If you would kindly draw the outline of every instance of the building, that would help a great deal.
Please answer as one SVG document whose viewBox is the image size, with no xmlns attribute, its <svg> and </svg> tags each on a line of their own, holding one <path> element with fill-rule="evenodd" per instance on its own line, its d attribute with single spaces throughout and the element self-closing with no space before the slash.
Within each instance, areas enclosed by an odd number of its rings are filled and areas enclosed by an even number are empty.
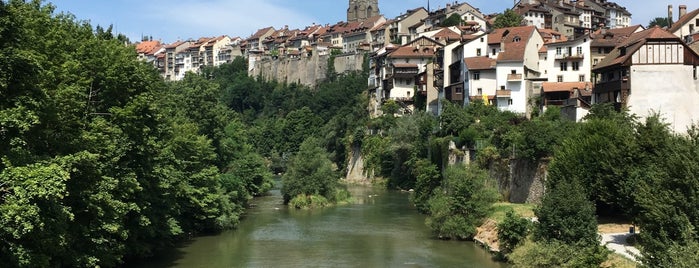
<svg viewBox="0 0 699 268">
<path fill-rule="evenodd" d="M 169 45 L 165 46 L 165 55 L 161 65 L 159 62 L 159 68 L 162 75 L 166 80 L 176 80 L 177 75 L 180 71 L 180 69 L 184 63 L 184 57 L 179 57 L 180 54 L 189 49 L 193 42 L 187 41 L 178 41 Z M 160 65 L 163 67 L 160 70 Z"/>
<path fill-rule="evenodd" d="M 347 22 L 359 22 L 363 21 L 372 17 L 379 16 L 380 12 L 378 4 L 378 0 L 349 0 L 349 6 L 347 10 Z"/>
<path fill-rule="evenodd" d="M 697 70 L 699 63 L 699 55 L 691 49 L 678 37 L 658 27 L 654 27 L 631 35 L 623 43 L 619 45 L 602 61 L 593 70 L 595 77 L 595 86 L 593 92 L 593 103 L 612 103 L 618 109 L 626 108 L 632 113 L 642 118 L 657 113 L 666 121 L 675 132 L 684 133 L 699 117 L 699 82 Z"/>
<path fill-rule="evenodd" d="M 411 38 L 410 27 L 416 25 L 429 16 L 425 8 L 420 7 L 415 9 L 409 10 L 404 14 L 399 16 L 393 20 L 391 22 L 388 26 L 389 37 L 388 40 L 391 43 L 398 45 L 404 45 L 411 42 Z"/>
<path fill-rule="evenodd" d="M 594 67 L 608 55 L 615 47 L 623 42 L 632 34 L 645 30 L 644 26 L 638 25 L 614 29 L 600 29 L 592 33 L 589 37 L 593 40 L 590 45 L 591 52 L 590 57 L 592 63 L 592 67 Z"/>
<path fill-rule="evenodd" d="M 591 106 L 592 86 L 591 82 L 544 82 L 542 85 L 541 95 L 542 99 L 541 105 L 543 111 L 552 106 L 560 107 L 563 117 L 578 122 L 582 120 L 588 113 Z"/>
<path fill-rule="evenodd" d="M 260 29 L 246 40 L 247 46 L 245 51 L 249 54 L 259 54 L 264 53 L 265 50 L 263 45 L 263 41 L 268 37 L 274 34 L 277 31 L 272 27 L 268 27 L 266 28 Z"/>
<path fill-rule="evenodd" d="M 551 43 L 547 44 L 546 62 L 544 66 L 540 66 L 548 82 L 589 82 L 591 78 L 591 62 L 589 59 L 590 55 L 591 39 L 589 36 L 582 36 L 577 39 L 561 42 Z"/>
<path fill-rule="evenodd" d="M 693 41 L 691 37 L 699 31 L 699 9 L 696 9 L 688 14 L 686 5 L 679 5 L 679 17 L 677 21 L 672 24 L 668 31 L 677 36 L 687 43 L 691 43 Z"/>
</svg>

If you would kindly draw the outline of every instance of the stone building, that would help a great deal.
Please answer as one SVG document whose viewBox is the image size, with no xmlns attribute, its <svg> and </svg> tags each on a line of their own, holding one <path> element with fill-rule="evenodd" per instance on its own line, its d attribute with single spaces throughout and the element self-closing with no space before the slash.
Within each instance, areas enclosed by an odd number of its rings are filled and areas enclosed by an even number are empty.
<svg viewBox="0 0 699 268">
<path fill-rule="evenodd" d="M 379 16 L 380 12 L 378 4 L 378 0 L 349 0 L 349 6 L 347 12 L 347 22 L 360 22 L 372 17 Z"/>
</svg>

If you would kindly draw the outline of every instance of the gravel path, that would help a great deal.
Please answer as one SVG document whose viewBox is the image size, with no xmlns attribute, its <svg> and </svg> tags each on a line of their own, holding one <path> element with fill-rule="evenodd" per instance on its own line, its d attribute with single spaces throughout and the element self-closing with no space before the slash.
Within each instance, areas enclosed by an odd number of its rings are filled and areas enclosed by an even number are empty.
<svg viewBox="0 0 699 268">
<path fill-rule="evenodd" d="M 602 239 L 601 244 L 606 246 L 606 247 L 614 252 L 619 254 L 631 260 L 638 262 L 638 258 L 640 255 L 640 251 L 636 248 L 627 244 L 626 242 L 627 238 L 631 236 L 631 234 L 627 232 L 628 233 L 617 233 L 601 234 Z"/>
</svg>

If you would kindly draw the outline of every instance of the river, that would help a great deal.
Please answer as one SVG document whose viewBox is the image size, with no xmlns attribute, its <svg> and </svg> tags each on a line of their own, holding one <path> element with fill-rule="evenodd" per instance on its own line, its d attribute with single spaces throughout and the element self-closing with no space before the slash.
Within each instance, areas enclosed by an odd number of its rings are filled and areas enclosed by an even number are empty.
<svg viewBox="0 0 699 268">
<path fill-rule="evenodd" d="M 505 267 L 507 265 L 493 261 L 490 254 L 472 242 L 443 241 L 432 238 L 424 223 L 425 217 L 416 212 L 409 202 L 409 194 L 359 186 L 351 186 L 350 190 L 357 202 L 353 204 L 310 211 L 289 209 L 284 206 L 278 189 L 271 191 L 269 196 L 258 198 L 253 201 L 254 207 L 249 210 L 237 229 L 212 236 L 199 237 L 160 256 L 136 266 L 140 267 L 346 267 Z"/>
</svg>

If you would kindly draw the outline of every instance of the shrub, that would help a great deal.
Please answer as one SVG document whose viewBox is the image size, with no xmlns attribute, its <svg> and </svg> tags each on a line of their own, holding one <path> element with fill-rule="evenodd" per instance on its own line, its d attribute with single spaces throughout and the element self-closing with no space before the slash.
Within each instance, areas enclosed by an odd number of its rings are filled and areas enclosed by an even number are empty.
<svg viewBox="0 0 699 268">
<path fill-rule="evenodd" d="M 509 256 L 509 260 L 517 267 L 598 267 L 602 262 L 606 260 L 609 253 L 607 249 L 599 245 L 588 246 L 582 245 L 573 245 L 562 243 L 558 241 L 547 242 L 543 241 L 538 242 L 526 241 L 523 245 L 515 249 Z"/>
<path fill-rule="evenodd" d="M 449 168 L 445 171 L 443 184 L 435 190 L 435 194 L 429 201 L 430 216 L 426 220 L 427 225 L 438 237 L 446 239 L 468 239 L 472 238 L 476 231 L 476 226 L 480 225 L 482 221 L 489 213 L 492 208 L 492 204 L 498 200 L 499 196 L 496 189 L 488 183 L 490 179 L 486 172 L 475 167 L 454 166 Z"/>
<path fill-rule="evenodd" d="M 525 240 L 529 232 L 529 228 L 531 223 L 528 219 L 521 217 L 515 214 L 513 210 L 509 210 L 506 214 L 505 218 L 502 223 L 498 224 L 498 237 L 500 248 L 503 253 L 508 253 L 513 251 L 519 244 Z"/>
</svg>

